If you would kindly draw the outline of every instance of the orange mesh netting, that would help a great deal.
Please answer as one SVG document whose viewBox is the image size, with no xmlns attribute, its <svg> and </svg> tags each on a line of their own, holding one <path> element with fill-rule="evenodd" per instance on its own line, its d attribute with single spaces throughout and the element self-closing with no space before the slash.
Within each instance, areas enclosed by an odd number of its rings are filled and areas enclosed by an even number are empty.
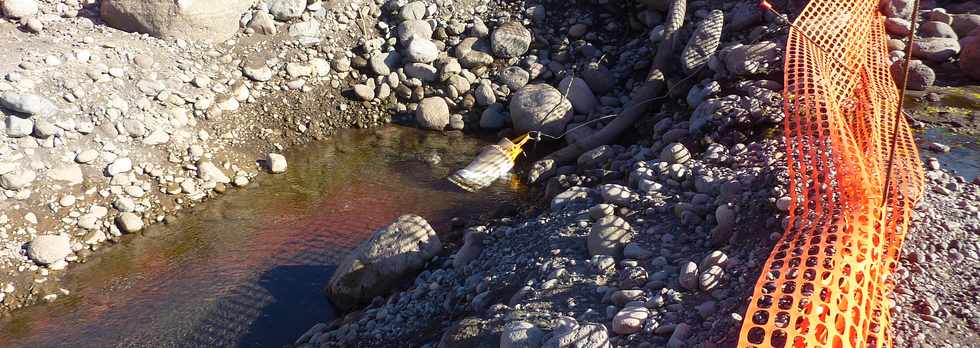
<svg viewBox="0 0 980 348">
<path fill-rule="evenodd" d="M 890 347 L 889 311 L 892 306 L 887 296 L 893 287 L 890 276 L 896 265 L 912 208 L 922 194 L 922 168 L 911 132 L 904 117 L 895 117 L 899 99 L 896 84 L 890 76 L 883 17 L 878 11 L 879 0 L 811 0 L 791 28 L 786 49 L 784 102 L 786 143 L 791 202 L 786 230 L 767 260 L 746 313 L 739 339 L 741 347 Z M 885 185 L 893 138 L 897 136 L 891 175 L 886 192 Z"/>
</svg>

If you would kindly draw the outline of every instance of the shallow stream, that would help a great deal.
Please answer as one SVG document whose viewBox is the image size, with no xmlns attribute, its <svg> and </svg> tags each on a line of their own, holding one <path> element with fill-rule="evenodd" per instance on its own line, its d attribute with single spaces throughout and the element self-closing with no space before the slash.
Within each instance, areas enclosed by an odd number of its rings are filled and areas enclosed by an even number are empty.
<svg viewBox="0 0 980 348">
<path fill-rule="evenodd" d="M 287 174 L 260 177 L 251 189 L 234 191 L 223 198 L 202 204 L 179 217 L 175 224 L 151 226 L 141 237 L 123 239 L 124 246 L 113 247 L 72 268 L 64 286 L 74 292 L 54 302 L 23 309 L 0 321 L 0 347 L 225 347 L 283 347 L 316 323 L 329 321 L 335 314 L 321 291 L 336 264 L 356 244 L 404 212 L 422 215 L 441 233 L 449 229 L 452 217 L 479 218 L 521 199 L 522 187 L 504 182 L 476 194 L 462 192 L 445 179 L 450 171 L 463 167 L 490 139 L 479 140 L 471 137 L 453 137 L 401 127 L 390 127 L 379 130 L 344 130 L 325 142 L 291 150 Z M 439 164 L 432 164 L 433 153 L 440 157 Z"/>
</svg>

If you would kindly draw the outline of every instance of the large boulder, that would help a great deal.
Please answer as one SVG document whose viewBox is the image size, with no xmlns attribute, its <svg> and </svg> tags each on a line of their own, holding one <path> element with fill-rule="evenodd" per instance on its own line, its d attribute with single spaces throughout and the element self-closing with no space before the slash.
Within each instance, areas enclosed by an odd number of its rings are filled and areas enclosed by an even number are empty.
<svg viewBox="0 0 980 348">
<path fill-rule="evenodd" d="M 449 107 L 444 98 L 435 96 L 437 97 L 429 97 L 424 99 L 419 103 L 415 113 L 416 122 L 421 128 L 433 130 L 443 130 L 449 124 L 450 116 Z"/>
<path fill-rule="evenodd" d="M 47 265 L 63 260 L 72 253 L 70 241 L 68 235 L 42 235 L 34 238 L 28 245 L 28 256 L 38 264 Z"/>
<path fill-rule="evenodd" d="M 512 121 L 515 130 L 520 133 L 531 131 L 540 131 L 552 136 L 560 136 L 564 131 L 565 127 L 572 117 L 572 104 L 564 97 L 560 91 L 547 84 L 529 84 L 520 89 L 513 94 L 509 105 Z"/>
<path fill-rule="evenodd" d="M 602 255 L 612 256 L 618 258 L 622 258 L 625 245 L 631 241 L 634 233 L 628 222 L 617 216 L 613 215 L 604 217 L 595 222 L 587 239 L 587 248 L 591 256 Z"/>
<path fill-rule="evenodd" d="M 934 62 L 943 62 L 955 56 L 959 53 L 961 48 L 959 42 L 954 38 L 936 38 L 923 38 L 913 41 L 912 48 L 912 56 Z"/>
<path fill-rule="evenodd" d="M 909 67 L 908 90 L 923 91 L 934 84 L 936 77 L 935 72 L 928 66 L 919 60 L 911 60 Z M 890 68 L 892 76 L 895 80 L 897 85 L 901 85 L 903 77 L 905 60 L 900 60 L 893 62 Z"/>
<path fill-rule="evenodd" d="M 378 296 L 382 296 L 422 269 L 427 261 L 436 255 L 441 250 L 442 245 L 434 230 L 423 218 L 416 215 L 403 215 L 390 224 L 376 231 L 369 240 L 361 244 L 342 261 L 330 279 L 325 292 L 336 307 L 345 310 L 349 310 Z"/>
<path fill-rule="evenodd" d="M 960 58 L 959 65 L 962 72 L 974 80 L 980 81 L 980 36 L 973 36 L 966 39 L 962 40 L 963 46 L 959 58 Z"/>
<path fill-rule="evenodd" d="M 980 27 L 980 14 L 952 14 L 952 21 L 951 25 L 958 37 L 966 37 L 976 28 Z"/>
<path fill-rule="evenodd" d="M 5 0 L 0 2 L 2 6 L 2 11 L 5 16 L 12 18 L 25 18 L 33 16 L 38 12 L 39 8 L 38 4 L 36 0 Z"/>
<path fill-rule="evenodd" d="M 506 58 L 518 57 L 527 52 L 532 41 L 532 35 L 521 23 L 514 21 L 510 21 L 504 23 L 497 27 L 491 35 L 491 48 L 495 55 L 499 57 Z"/>
<path fill-rule="evenodd" d="M 219 42 L 232 38 L 238 31 L 241 17 L 253 4 L 255 0 L 191 1 L 153 0 L 103 0 L 101 4 L 101 17 L 108 25 L 124 31 L 145 33 L 160 38 L 194 40 L 209 42 Z"/>
</svg>

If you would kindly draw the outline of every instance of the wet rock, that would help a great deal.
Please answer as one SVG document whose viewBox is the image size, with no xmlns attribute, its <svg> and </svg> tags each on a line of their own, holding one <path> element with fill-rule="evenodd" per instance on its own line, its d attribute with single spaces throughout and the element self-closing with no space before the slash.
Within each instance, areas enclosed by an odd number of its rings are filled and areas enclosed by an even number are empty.
<svg viewBox="0 0 980 348">
<path fill-rule="evenodd" d="M 122 231 L 126 233 L 134 233 L 140 231 L 144 228 L 144 224 L 140 216 L 135 213 L 131 212 L 123 212 L 116 217 L 115 222 L 118 227 Z"/>
<path fill-rule="evenodd" d="M 278 174 L 286 172 L 287 168 L 287 160 L 283 155 L 275 153 L 268 153 L 266 157 L 266 164 L 269 171 L 274 174 Z"/>
<path fill-rule="evenodd" d="M 406 277 L 410 276 L 422 269 L 426 262 L 442 249 L 442 245 L 434 230 L 423 218 L 415 215 L 403 215 L 391 224 L 376 231 L 369 240 L 361 244 L 342 261 L 329 281 L 326 291 L 333 304 L 342 310 L 348 310 L 386 293 L 399 284 Z"/>
<path fill-rule="evenodd" d="M 438 130 L 443 130 L 449 124 L 450 114 L 448 105 L 442 97 L 429 97 L 422 100 L 419 104 L 415 113 L 416 123 L 421 127 L 425 129 Z"/>
<path fill-rule="evenodd" d="M 49 265 L 63 260 L 72 253 L 70 241 L 68 235 L 42 235 L 34 238 L 28 245 L 28 256 L 37 263 L 43 265 Z"/>
<path fill-rule="evenodd" d="M 20 190 L 30 187 L 36 178 L 36 174 L 33 170 L 24 168 L 19 168 L 0 175 L 0 188 L 11 190 Z"/>
<path fill-rule="evenodd" d="M 571 77 L 567 77 L 559 83 L 558 90 L 565 94 L 572 105 L 575 112 L 582 114 L 590 114 L 596 108 L 598 101 L 586 82 L 579 78 Z"/>
<path fill-rule="evenodd" d="M 934 84 L 936 77 L 935 73 L 930 67 L 919 60 L 913 60 L 909 62 L 908 90 L 923 91 Z M 891 73 L 897 84 L 900 85 L 903 78 L 905 60 L 896 60 L 890 67 Z"/>
<path fill-rule="evenodd" d="M 591 256 L 602 255 L 612 256 L 618 258 L 622 257 L 625 245 L 631 241 L 633 237 L 633 232 L 628 222 L 623 219 L 616 216 L 606 216 L 595 222 L 587 239 L 587 246 Z"/>
<path fill-rule="evenodd" d="M 514 21 L 509 21 L 498 26 L 491 35 L 491 48 L 495 55 L 504 58 L 518 57 L 524 54 L 529 48 L 532 40 L 531 33 L 521 23 Z"/>
<path fill-rule="evenodd" d="M 505 325 L 501 334 L 499 348 L 519 348 L 540 347 L 544 335 L 543 331 L 531 323 L 524 321 L 514 321 Z"/>
<path fill-rule="evenodd" d="M 250 0 L 231 0 L 218 2 L 210 1 L 116 0 L 106 0 L 101 2 L 101 17 L 108 25 L 124 31 L 145 33 L 162 38 L 174 38 L 212 42 L 221 42 L 234 36 L 239 30 L 239 22 L 242 16 L 254 3 Z"/>
<path fill-rule="evenodd" d="M 923 38 L 913 41 L 912 48 L 912 53 L 913 57 L 922 58 L 934 62 L 943 62 L 953 57 L 959 53 L 961 48 L 959 43 L 956 39 L 950 38 Z"/>
<path fill-rule="evenodd" d="M 642 329 L 643 323 L 649 316 L 649 311 L 647 308 L 640 306 L 627 306 L 615 315 L 612 322 L 612 331 L 621 335 L 626 335 L 638 332 Z"/>
<path fill-rule="evenodd" d="M 5 0 L 0 3 L 2 6 L 2 13 L 6 16 L 12 18 L 25 18 L 33 16 L 40 10 L 36 0 Z"/>
<path fill-rule="evenodd" d="M 691 73 L 705 65 L 718 48 L 722 33 L 722 28 L 724 24 L 724 13 L 720 10 L 715 9 L 711 12 L 708 18 L 707 18 L 699 24 L 683 51 L 681 58 L 682 65 L 686 72 Z"/>
<path fill-rule="evenodd" d="M 562 96 L 561 92 L 547 84 L 529 84 L 512 94 L 509 106 L 512 122 L 516 131 L 520 133 L 525 133 L 531 131 L 538 131 L 555 136 L 563 133 L 566 125 L 572 118 L 572 104 Z"/>
</svg>

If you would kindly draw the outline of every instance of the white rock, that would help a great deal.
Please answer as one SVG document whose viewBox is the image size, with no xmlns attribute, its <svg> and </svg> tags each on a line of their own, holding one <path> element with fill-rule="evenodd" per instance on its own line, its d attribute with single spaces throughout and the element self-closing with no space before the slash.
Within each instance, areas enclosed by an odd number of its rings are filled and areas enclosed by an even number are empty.
<svg viewBox="0 0 980 348">
<path fill-rule="evenodd" d="M 28 245 L 28 255 L 31 259 L 40 264 L 46 265 L 61 261 L 66 257 L 72 253 L 69 236 L 65 235 L 42 235 L 34 238 Z"/>
<path fill-rule="evenodd" d="M 647 308 L 638 306 L 628 306 L 617 313 L 613 319 L 612 324 L 612 331 L 621 335 L 625 335 L 638 332 L 643 328 L 643 323 L 649 316 L 649 311 Z"/>
<path fill-rule="evenodd" d="M 444 99 L 440 97 L 429 97 L 422 100 L 419 104 L 415 114 L 418 125 L 423 128 L 434 130 L 443 130 L 449 123 L 450 114 L 448 105 Z"/>
<path fill-rule="evenodd" d="M 116 159 L 110 164 L 106 167 L 106 173 L 111 177 L 131 171 L 133 167 L 133 163 L 131 159 L 126 157 L 121 157 Z"/>
<path fill-rule="evenodd" d="M 33 182 L 36 178 L 36 174 L 33 170 L 25 168 L 20 168 L 1 175 L 0 176 L 0 188 L 11 190 L 21 190 L 30 187 Z"/>
<path fill-rule="evenodd" d="M 231 182 L 231 180 L 224 172 L 211 162 L 207 161 L 201 161 L 197 166 L 197 176 L 201 179 L 207 181 L 211 181 L 217 183 L 224 183 L 226 184 Z"/>
<path fill-rule="evenodd" d="M 118 227 L 124 232 L 128 233 L 132 233 L 137 232 L 143 229 L 144 225 L 143 221 L 137 214 L 130 212 L 124 212 L 117 216 L 115 220 Z"/>
<path fill-rule="evenodd" d="M 439 57 L 439 51 L 437 46 L 431 41 L 427 39 L 417 38 L 411 40 L 405 50 L 405 56 L 409 62 L 431 63 Z"/>
<path fill-rule="evenodd" d="M 26 18 L 34 15 L 40 10 L 36 0 L 5 0 L 1 2 L 2 4 L 3 14 L 11 18 Z"/>
<path fill-rule="evenodd" d="M 275 174 L 284 173 L 287 169 L 287 160 L 283 155 L 275 153 L 268 153 L 267 156 L 266 161 L 268 168 L 270 172 Z"/>
</svg>

